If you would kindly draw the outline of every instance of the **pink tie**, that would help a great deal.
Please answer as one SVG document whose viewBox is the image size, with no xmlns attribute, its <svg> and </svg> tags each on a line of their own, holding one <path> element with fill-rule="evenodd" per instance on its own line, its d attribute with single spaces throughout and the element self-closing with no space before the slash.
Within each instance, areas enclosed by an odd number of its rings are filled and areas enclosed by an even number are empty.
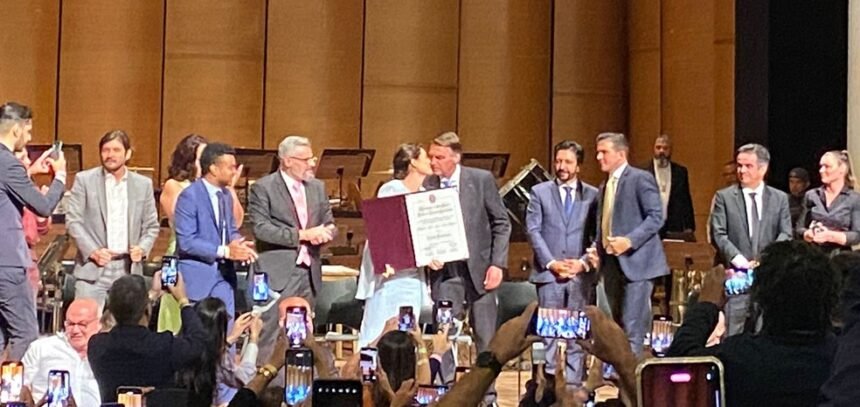
<svg viewBox="0 0 860 407">
<path fill-rule="evenodd" d="M 303 230 L 306 226 L 308 221 L 308 216 L 307 205 L 303 185 L 302 183 L 296 183 L 293 187 L 293 199 L 300 225 Z M 311 258 L 309 254 L 307 245 L 301 243 L 296 262 L 297 265 L 302 265 L 311 266 Z"/>
</svg>

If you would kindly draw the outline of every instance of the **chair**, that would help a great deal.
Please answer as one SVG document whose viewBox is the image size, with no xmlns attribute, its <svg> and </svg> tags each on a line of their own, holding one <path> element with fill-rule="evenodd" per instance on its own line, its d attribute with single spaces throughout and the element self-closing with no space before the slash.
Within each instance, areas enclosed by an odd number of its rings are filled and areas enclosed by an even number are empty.
<svg viewBox="0 0 860 407">
<path fill-rule="evenodd" d="M 355 330 L 361 326 L 363 315 L 363 303 L 355 299 L 357 288 L 357 282 L 355 278 L 343 278 L 332 281 L 324 281 L 316 299 L 316 304 L 314 313 L 315 331 L 321 331 L 327 334 L 332 326 L 336 336 L 326 336 L 328 340 L 336 342 L 335 347 L 335 356 L 340 360 L 343 356 L 343 341 L 353 342 L 353 351 L 357 348 L 358 335 L 342 335 L 344 325 Z"/>
</svg>

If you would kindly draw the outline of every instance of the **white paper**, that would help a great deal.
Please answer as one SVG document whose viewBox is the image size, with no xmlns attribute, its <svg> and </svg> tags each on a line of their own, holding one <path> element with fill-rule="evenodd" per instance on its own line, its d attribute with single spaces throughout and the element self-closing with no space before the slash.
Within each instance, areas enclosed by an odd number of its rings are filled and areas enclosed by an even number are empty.
<svg viewBox="0 0 860 407">
<path fill-rule="evenodd" d="M 447 262 L 468 259 L 469 255 L 462 212 L 458 192 L 454 187 L 407 195 L 405 201 L 410 227 L 415 259 L 417 266 L 426 266 L 433 260 Z"/>
</svg>

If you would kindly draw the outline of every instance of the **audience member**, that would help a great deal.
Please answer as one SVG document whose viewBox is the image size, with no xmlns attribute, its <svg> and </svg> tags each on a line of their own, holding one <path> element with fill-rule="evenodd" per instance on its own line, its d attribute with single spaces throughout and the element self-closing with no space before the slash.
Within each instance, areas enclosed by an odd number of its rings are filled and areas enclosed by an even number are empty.
<svg viewBox="0 0 860 407">
<path fill-rule="evenodd" d="M 158 387 L 170 387 L 174 382 L 174 375 L 179 369 L 200 358 L 205 349 L 207 338 L 198 315 L 190 305 L 185 289 L 184 279 L 180 273 L 176 285 L 168 287 L 169 292 L 177 298 L 182 307 L 181 313 L 183 326 L 182 332 L 176 336 L 169 332 L 155 333 L 147 328 L 151 310 L 151 301 L 157 299 L 160 288 L 160 272 L 155 272 L 152 290 L 148 291 L 143 277 L 136 275 L 126 275 L 114 282 L 109 291 L 108 310 L 116 321 L 116 326 L 108 332 L 96 334 L 90 339 L 87 353 L 100 390 L 102 402 L 116 402 L 116 389 L 121 386 Z"/>
<path fill-rule="evenodd" d="M 810 184 L 809 172 L 805 168 L 797 167 L 790 170 L 788 179 L 789 193 L 788 198 L 793 230 L 800 226 L 798 222 L 805 207 L 804 201 L 806 192 Z"/>
<path fill-rule="evenodd" d="M 87 358 L 88 344 L 91 337 L 99 331 L 101 313 L 98 305 L 94 299 L 75 299 L 67 309 L 64 322 L 65 330 L 54 335 L 41 338 L 31 343 L 22 360 L 25 367 L 24 384 L 28 386 L 34 398 L 39 399 L 44 396 L 48 388 L 48 375 L 51 370 L 64 370 L 69 372 L 73 397 L 82 406 L 98 406 L 101 402 L 99 388 Z"/>
<path fill-rule="evenodd" d="M 830 377 L 821 389 L 822 401 L 820 407 L 856 406 L 860 404 L 860 372 L 860 253 L 852 252 L 845 252 L 833 258 L 834 271 L 845 273 L 840 298 L 839 312 L 841 323 L 841 334 L 838 339 L 838 345 L 831 369 Z"/>
<path fill-rule="evenodd" d="M 327 346 L 318 344 L 313 333 L 313 313 L 307 300 L 302 297 L 290 297 L 281 300 L 278 306 L 278 332 L 285 331 L 284 327 L 286 322 L 287 314 L 287 309 L 291 307 L 304 307 L 307 311 L 306 337 L 303 346 L 312 351 L 314 358 L 314 373 L 315 377 L 324 379 L 335 378 L 340 375 L 335 363 L 335 357 L 333 353 Z M 277 372 L 277 378 L 276 383 L 282 385 L 284 382 L 284 370 L 280 368 Z"/>
<path fill-rule="evenodd" d="M 277 372 L 283 371 L 285 363 L 285 354 L 288 348 L 289 344 L 283 329 L 279 330 L 273 350 L 266 362 L 257 370 L 257 374 L 251 379 L 251 381 L 238 391 L 228 405 L 228 407 L 258 407 L 264 394 L 269 392 L 268 387 L 277 387 L 283 383 L 283 376 L 280 376 L 281 380 L 275 380 L 273 385 L 269 386 L 278 375 Z M 281 401 L 283 398 L 283 387 L 280 390 Z"/>
<path fill-rule="evenodd" d="M 852 251 L 851 246 L 860 243 L 860 194 L 854 190 L 855 182 L 850 158 L 847 151 L 827 151 L 820 159 L 821 186 L 806 192 L 802 213 L 798 221 L 796 231 L 805 241 L 819 245 L 826 253 L 835 254 L 841 251 Z"/>
</svg>

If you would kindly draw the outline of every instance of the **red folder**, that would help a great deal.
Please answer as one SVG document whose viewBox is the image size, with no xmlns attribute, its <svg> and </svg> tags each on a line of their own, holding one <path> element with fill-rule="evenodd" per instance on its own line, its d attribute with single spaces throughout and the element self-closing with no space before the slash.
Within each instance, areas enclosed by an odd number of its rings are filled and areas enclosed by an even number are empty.
<svg viewBox="0 0 860 407">
<path fill-rule="evenodd" d="M 381 274 L 385 272 L 387 264 L 396 270 L 416 268 L 414 249 L 404 195 L 371 199 L 362 202 L 362 216 L 365 223 L 365 229 L 375 274 Z"/>
</svg>

